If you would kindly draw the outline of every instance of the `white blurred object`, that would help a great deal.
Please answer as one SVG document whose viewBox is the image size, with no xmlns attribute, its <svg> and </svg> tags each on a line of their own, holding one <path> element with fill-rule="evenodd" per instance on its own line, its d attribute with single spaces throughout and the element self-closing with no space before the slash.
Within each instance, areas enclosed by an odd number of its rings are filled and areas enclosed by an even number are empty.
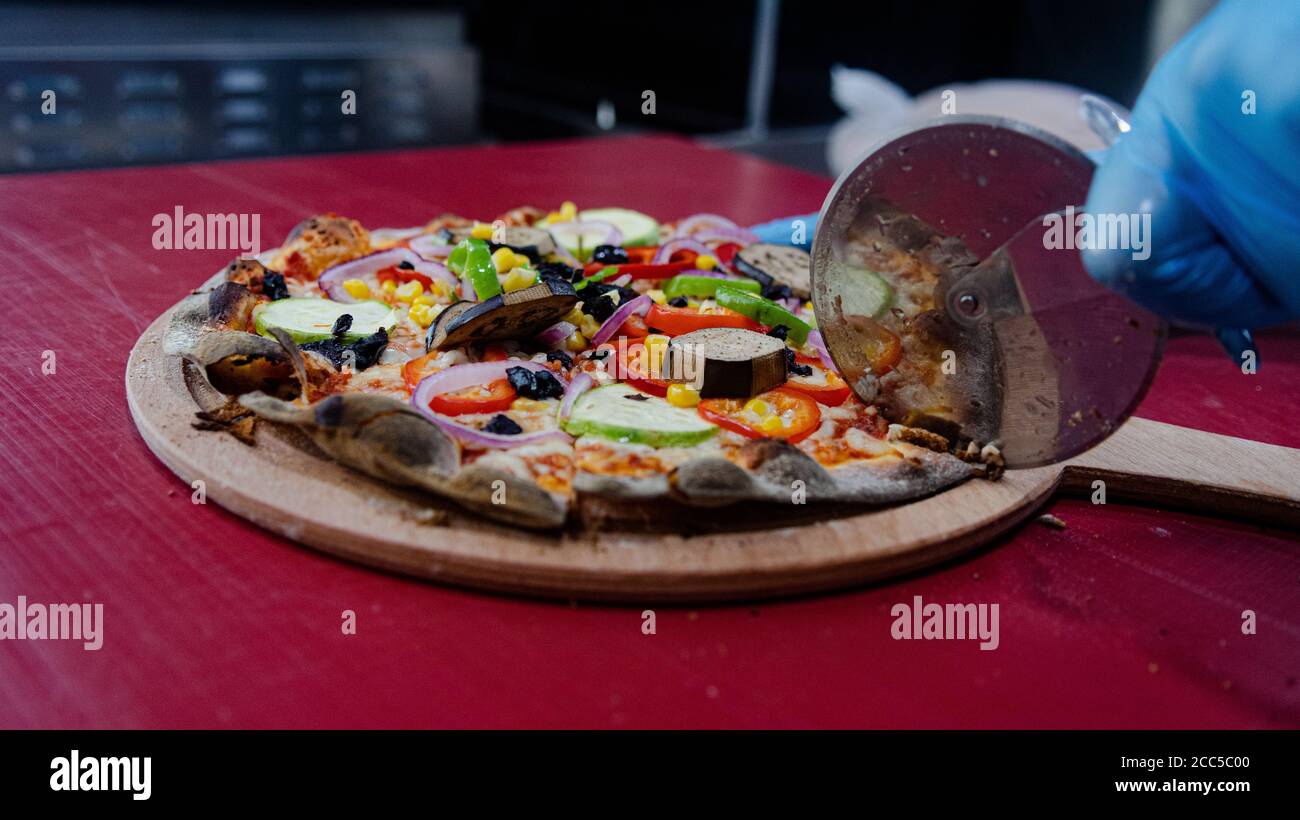
<svg viewBox="0 0 1300 820">
<path fill-rule="evenodd" d="M 832 97 L 848 115 L 832 127 L 827 146 L 827 161 L 832 173 L 837 176 L 850 167 L 881 139 L 893 132 L 939 119 L 944 115 L 945 92 L 952 91 L 950 113 L 959 116 L 980 115 L 1005 117 L 1030 124 L 1055 135 L 1083 151 L 1095 151 L 1106 147 L 1080 114 L 1080 98 L 1089 91 L 1062 84 L 1024 80 L 991 80 L 970 84 L 955 83 L 941 86 L 911 98 L 898 86 L 875 72 L 836 66 L 832 70 Z M 1119 115 L 1127 120 L 1127 110 L 1107 100 Z"/>
</svg>

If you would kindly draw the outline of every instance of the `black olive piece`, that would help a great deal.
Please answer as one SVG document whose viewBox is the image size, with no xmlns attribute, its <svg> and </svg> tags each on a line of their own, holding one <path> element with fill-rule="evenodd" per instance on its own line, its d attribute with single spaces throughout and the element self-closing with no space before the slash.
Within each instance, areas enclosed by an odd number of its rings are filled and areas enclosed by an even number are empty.
<svg viewBox="0 0 1300 820">
<path fill-rule="evenodd" d="M 414 266 L 409 260 L 404 260 L 399 263 L 398 268 L 404 270 L 415 270 Z"/>
<path fill-rule="evenodd" d="M 315 352 L 325 357 L 337 368 L 341 368 L 343 364 L 345 347 L 334 339 L 329 339 L 301 344 L 301 350 Z"/>
<path fill-rule="evenodd" d="M 353 317 L 349 314 L 342 314 L 336 320 L 332 327 L 331 335 L 336 339 L 346 334 L 351 328 L 353 321 Z"/>
<path fill-rule="evenodd" d="M 785 350 L 785 356 L 788 373 L 803 376 L 811 376 L 813 372 L 811 365 L 801 364 L 796 361 L 794 350 L 788 347 Z"/>
<path fill-rule="evenodd" d="M 587 358 L 592 361 L 602 361 L 609 355 L 610 351 L 609 349 L 599 349 L 590 353 Z"/>
<path fill-rule="evenodd" d="M 288 298 L 289 294 L 287 288 L 287 284 L 283 275 L 272 271 L 267 271 L 263 277 L 262 292 L 273 301 Z"/>
<path fill-rule="evenodd" d="M 437 232 L 438 238 L 447 243 L 451 243 L 456 239 L 456 234 L 450 228 L 444 227 Z"/>
<path fill-rule="evenodd" d="M 779 324 L 771 328 L 771 329 L 766 335 L 779 339 L 784 340 L 788 339 L 789 327 Z"/>
<path fill-rule="evenodd" d="M 617 310 L 618 306 L 612 297 L 606 294 L 601 294 L 593 299 L 583 301 L 583 312 L 591 316 L 598 322 L 603 323 Z"/>
<path fill-rule="evenodd" d="M 625 399 L 637 401 L 645 401 L 649 400 L 649 396 L 642 394 L 637 393 L 635 394 L 629 394 L 624 396 Z"/>
<path fill-rule="evenodd" d="M 508 417 L 503 414 L 497 414 L 484 426 L 483 431 L 488 433 L 506 435 L 517 435 L 522 433 L 522 427 Z"/>
<path fill-rule="evenodd" d="M 347 345 L 341 344 L 340 337 L 303 344 L 300 349 L 312 351 L 326 357 L 338 369 L 350 361 L 354 370 L 359 371 L 367 369 L 374 365 L 388 344 L 388 335 L 386 330 L 381 328 L 374 334 Z"/>
<path fill-rule="evenodd" d="M 544 262 L 536 266 L 540 279 L 559 279 L 568 282 L 580 281 L 583 273 L 581 268 L 575 269 L 561 262 Z"/>
<path fill-rule="evenodd" d="M 353 368 L 358 371 L 367 369 L 375 364 L 387 346 L 389 341 L 388 333 L 383 327 L 373 334 L 352 343 L 347 349 L 353 353 L 355 358 Z"/>
<path fill-rule="evenodd" d="M 668 304 L 673 307 L 682 308 L 687 307 L 689 303 L 687 298 L 684 296 L 679 296 L 669 300 Z"/>
<path fill-rule="evenodd" d="M 546 353 L 547 361 L 559 361 L 566 370 L 570 369 L 573 365 L 573 357 L 564 351 L 558 350 L 553 350 Z"/>
<path fill-rule="evenodd" d="M 599 264 L 625 264 L 629 262 L 629 256 L 623 248 L 612 245 L 599 245 L 594 250 L 592 256 L 592 261 Z"/>
<path fill-rule="evenodd" d="M 535 371 L 522 367 L 509 367 L 506 372 L 509 382 L 519 395 L 525 398 L 534 399 L 561 398 L 564 393 L 564 388 L 556 378 L 548 371 Z"/>
</svg>

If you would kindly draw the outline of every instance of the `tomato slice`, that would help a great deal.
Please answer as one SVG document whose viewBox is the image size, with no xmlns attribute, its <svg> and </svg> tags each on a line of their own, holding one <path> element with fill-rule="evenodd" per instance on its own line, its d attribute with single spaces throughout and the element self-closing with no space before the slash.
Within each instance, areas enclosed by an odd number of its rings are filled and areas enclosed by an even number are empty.
<svg viewBox="0 0 1300 820">
<path fill-rule="evenodd" d="M 405 384 L 413 391 L 420 381 L 440 369 L 433 366 L 434 361 L 441 351 L 433 351 L 417 358 L 412 359 L 403 364 L 401 371 Z"/>
<path fill-rule="evenodd" d="M 650 264 L 653 260 L 658 251 L 658 246 L 641 246 L 643 247 L 626 248 L 625 251 L 629 259 L 629 262 L 633 264 Z"/>
<path fill-rule="evenodd" d="M 670 382 L 649 376 L 643 369 L 644 355 L 644 345 L 640 343 L 624 345 L 618 360 L 618 371 L 612 375 L 645 392 L 662 397 L 666 395 Z"/>
<path fill-rule="evenodd" d="M 615 335 L 625 336 L 631 338 L 640 338 L 649 335 L 649 329 L 644 319 L 640 316 L 636 315 L 631 315 L 622 325 Z"/>
<path fill-rule="evenodd" d="M 654 304 L 644 319 L 647 326 L 670 336 L 680 335 L 696 330 L 713 327 L 733 327 L 759 331 L 761 327 L 757 322 L 738 313 L 724 309 L 717 309 L 721 312 L 700 313 L 697 308 L 678 308 L 666 305 Z"/>
<path fill-rule="evenodd" d="M 494 413 L 508 409 L 518 395 L 508 379 L 499 379 L 484 385 L 477 385 L 457 391 L 437 395 L 430 400 L 429 407 L 435 412 L 450 416 L 474 413 Z"/>
<path fill-rule="evenodd" d="M 401 283 L 412 281 L 419 281 L 426 290 L 431 289 L 434 281 L 429 277 L 412 270 L 408 270 L 393 266 L 379 270 L 375 275 L 380 283 L 391 280 Z"/>
<path fill-rule="evenodd" d="M 730 265 L 736 254 L 742 247 L 740 244 L 730 242 L 719 245 L 715 250 L 715 258 L 725 265 Z"/>
<path fill-rule="evenodd" d="M 881 376 L 891 371 L 901 359 L 903 351 L 901 338 L 877 321 L 866 317 L 855 319 L 862 341 L 862 350 L 870 363 L 874 374 Z"/>
<path fill-rule="evenodd" d="M 696 410 L 705 419 L 722 427 L 750 438 L 780 438 L 792 443 L 800 441 L 813 433 L 820 425 L 821 413 L 816 401 L 804 393 L 783 388 L 776 388 L 756 396 L 768 406 L 770 415 L 781 416 L 783 424 L 779 430 L 765 431 L 760 426 L 762 420 L 746 409 L 750 399 L 707 399 L 700 402 Z"/>
<path fill-rule="evenodd" d="M 506 348 L 499 344 L 488 344 L 484 349 L 479 361 L 490 362 L 503 361 L 510 357 Z"/>
<path fill-rule="evenodd" d="M 796 354 L 795 359 L 797 363 L 813 368 L 812 376 L 790 375 L 785 387 L 808 395 L 820 404 L 828 406 L 838 406 L 846 400 L 851 392 L 846 382 L 834 371 L 824 366 L 818 358 Z"/>
</svg>

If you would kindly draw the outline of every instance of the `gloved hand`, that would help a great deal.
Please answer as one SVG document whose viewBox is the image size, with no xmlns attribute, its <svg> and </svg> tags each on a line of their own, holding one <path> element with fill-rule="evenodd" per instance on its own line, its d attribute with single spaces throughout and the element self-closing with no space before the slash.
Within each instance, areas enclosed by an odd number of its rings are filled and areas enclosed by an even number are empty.
<svg viewBox="0 0 1300 820">
<path fill-rule="evenodd" d="M 806 215 L 783 218 L 750 227 L 750 231 L 756 234 L 761 242 L 772 244 L 796 245 L 806 250 L 810 249 L 817 223 L 818 213 L 806 214 Z M 801 227 L 795 223 L 802 223 Z"/>
<path fill-rule="evenodd" d="M 1300 5 L 1293 0 L 1226 0 L 1161 60 L 1142 91 L 1133 114 L 1132 127 L 1106 155 L 1093 180 L 1086 210 L 1095 214 L 1151 213 L 1150 258 L 1133 261 L 1131 250 L 1088 250 L 1083 255 L 1086 267 L 1096 279 L 1171 320 L 1210 328 L 1261 327 L 1300 316 L 1300 44 Z M 1253 93 L 1256 114 L 1248 112 L 1249 92 Z"/>
</svg>

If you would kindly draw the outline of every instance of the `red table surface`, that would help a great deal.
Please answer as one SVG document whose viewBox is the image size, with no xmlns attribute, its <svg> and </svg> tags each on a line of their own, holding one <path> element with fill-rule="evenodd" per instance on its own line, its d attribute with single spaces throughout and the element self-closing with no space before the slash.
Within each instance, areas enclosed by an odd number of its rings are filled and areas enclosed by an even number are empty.
<svg viewBox="0 0 1300 820">
<path fill-rule="evenodd" d="M 510 147 L 386 153 L 0 178 L 3 307 L 0 601 L 103 602 L 105 645 L 95 653 L 68 641 L 0 641 L 0 727 L 1279 727 L 1300 725 L 1300 555 L 1295 534 L 1157 509 L 1062 499 L 1049 508 L 1069 525 L 1063 532 L 1032 524 L 960 561 L 891 583 L 795 600 L 719 607 L 657 607 L 657 634 L 642 634 L 642 606 L 569 605 L 495 596 L 399 578 L 326 557 L 262 530 L 213 505 L 192 505 L 189 488 L 152 457 L 132 424 L 122 391 L 129 348 L 150 321 L 233 256 L 225 251 L 157 251 L 151 244 L 157 213 L 259 212 L 267 246 L 308 214 L 334 209 L 376 227 L 414 224 L 447 210 L 487 219 L 521 203 L 629 206 L 669 219 L 711 210 L 747 223 L 819 209 L 830 181 L 758 160 L 665 138 L 633 138 Z M 1176 338 L 1140 414 L 1144 417 L 1299 447 L 1300 338 L 1280 332 L 1263 336 L 1260 374 L 1240 374 L 1207 338 Z M 917 595 L 927 602 L 999 604 L 1000 647 L 986 652 L 970 641 L 894 641 L 890 608 Z M 341 634 L 341 611 L 357 612 L 357 635 Z M 1257 635 L 1242 634 L 1242 611 L 1257 612 Z M 42 375 L 44 350 L 57 353 L 57 373 Z"/>
</svg>

